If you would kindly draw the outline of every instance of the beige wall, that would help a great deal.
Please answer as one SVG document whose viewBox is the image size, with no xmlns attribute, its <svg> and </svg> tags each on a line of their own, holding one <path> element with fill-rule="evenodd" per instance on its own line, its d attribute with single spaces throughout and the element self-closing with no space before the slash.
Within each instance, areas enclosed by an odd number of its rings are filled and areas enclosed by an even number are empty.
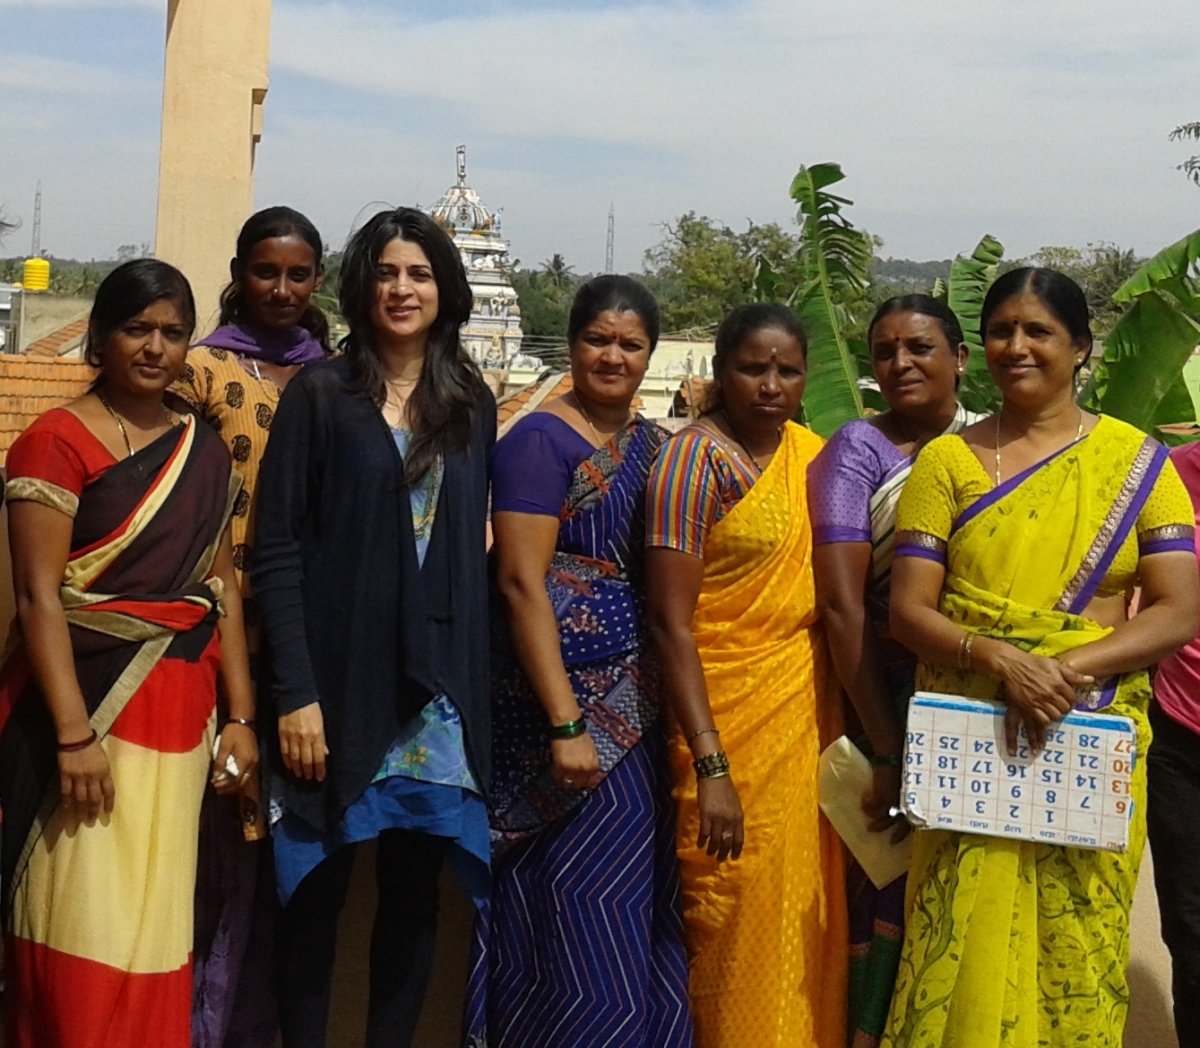
<svg viewBox="0 0 1200 1048">
<path fill-rule="evenodd" d="M 198 331 L 206 331 L 215 317 L 219 292 L 228 279 L 228 264 L 240 226 L 252 211 L 254 147 L 261 133 L 262 106 L 268 83 L 270 0 L 168 0 L 156 243 L 156 256 L 180 267 L 190 280 L 197 297 Z"/>
</svg>

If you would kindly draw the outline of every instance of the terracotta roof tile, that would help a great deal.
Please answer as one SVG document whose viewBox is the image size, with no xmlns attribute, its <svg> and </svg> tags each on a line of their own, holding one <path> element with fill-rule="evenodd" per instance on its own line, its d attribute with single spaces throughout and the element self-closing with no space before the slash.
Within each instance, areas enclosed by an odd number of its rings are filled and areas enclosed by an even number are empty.
<svg viewBox="0 0 1200 1048">
<path fill-rule="evenodd" d="M 518 419 L 529 413 L 546 399 L 553 396 L 564 395 L 573 388 L 573 382 L 570 372 L 549 374 L 520 389 L 498 400 L 497 407 L 498 437 L 505 435 Z"/>
<path fill-rule="evenodd" d="M 86 390 L 94 377 L 95 371 L 82 360 L 0 354 L 0 468 L 4 463 L 9 449 L 19 434 L 42 413 L 79 396 Z"/>
<path fill-rule="evenodd" d="M 499 399 L 497 405 L 497 438 L 504 436 L 519 419 L 530 413 L 545 401 L 558 396 L 564 396 L 573 389 L 573 379 L 569 371 L 547 375 L 522 388 Z M 634 413 L 641 411 L 644 403 L 641 397 L 635 395 L 630 408 Z"/>
<path fill-rule="evenodd" d="M 58 357 L 78 347 L 87 331 L 89 313 L 84 314 L 53 332 L 28 344 L 24 349 L 24 353 L 39 356 Z"/>
</svg>

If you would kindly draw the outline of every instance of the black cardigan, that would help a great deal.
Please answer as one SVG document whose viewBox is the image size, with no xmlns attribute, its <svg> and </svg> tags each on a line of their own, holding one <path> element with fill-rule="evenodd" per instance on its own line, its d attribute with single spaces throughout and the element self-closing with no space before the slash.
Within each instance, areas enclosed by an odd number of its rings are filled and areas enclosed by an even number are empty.
<svg viewBox="0 0 1200 1048">
<path fill-rule="evenodd" d="M 462 715 L 468 761 L 481 787 L 486 789 L 490 767 L 487 600 L 485 548 L 489 456 L 495 438 L 496 412 L 493 396 L 482 385 L 469 445 L 446 456 L 434 526 L 423 566 L 417 566 L 409 492 L 403 481 L 401 458 L 381 413 L 361 394 L 351 390 L 347 362 L 342 358 L 304 368 L 287 386 L 274 419 L 258 482 L 252 584 L 265 638 L 266 717 L 289 713 L 319 699 L 329 751 L 325 783 L 316 784 L 281 773 L 284 805 L 318 830 L 329 830 L 368 786 L 400 728 L 438 692 L 446 693 Z M 278 762 L 277 731 L 263 732 Z"/>
</svg>

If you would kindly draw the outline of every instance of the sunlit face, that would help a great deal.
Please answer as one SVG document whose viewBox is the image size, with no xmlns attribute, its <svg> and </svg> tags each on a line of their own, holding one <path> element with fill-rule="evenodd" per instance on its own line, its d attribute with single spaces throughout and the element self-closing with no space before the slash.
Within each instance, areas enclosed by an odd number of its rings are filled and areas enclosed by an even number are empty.
<svg viewBox="0 0 1200 1048">
<path fill-rule="evenodd" d="M 651 350 L 650 340 L 641 317 L 634 311 L 617 312 L 606 309 L 578 333 L 570 348 L 571 371 L 575 393 L 581 400 L 613 407 L 629 407 L 647 369 Z"/>
<path fill-rule="evenodd" d="M 1058 396 L 1073 395 L 1076 369 L 1086 358 L 1091 346 L 1075 344 L 1066 327 L 1032 292 L 1025 290 L 1004 301 L 993 311 L 983 332 L 986 361 L 997 387 L 1005 398 L 1033 405 L 1048 403 Z"/>
<path fill-rule="evenodd" d="M 735 429 L 741 433 L 777 428 L 794 416 L 800 406 L 806 383 L 807 370 L 804 352 L 795 336 L 779 328 L 767 327 L 755 330 L 745 337 L 724 362 L 718 377 L 723 408 Z"/>
<path fill-rule="evenodd" d="M 182 373 L 191 332 L 185 323 L 179 305 L 171 299 L 162 299 L 150 305 L 140 313 L 125 322 L 107 337 L 99 353 L 105 384 L 136 396 L 160 396 Z"/>
<path fill-rule="evenodd" d="M 936 318 L 916 312 L 898 312 L 885 315 L 872 327 L 870 349 L 873 372 L 882 394 L 890 409 L 901 415 L 920 419 L 939 415 L 955 403 L 957 379 L 965 367 L 967 352 L 965 345 L 952 346 Z"/>
<path fill-rule="evenodd" d="M 242 305 L 246 319 L 253 325 L 270 331 L 283 332 L 298 324 L 313 294 L 322 284 L 314 250 L 301 236 L 290 234 L 285 236 L 264 239 L 252 246 L 245 260 L 234 259 L 231 263 L 231 276 L 240 288 Z"/>
<path fill-rule="evenodd" d="M 438 288 L 431 263 L 419 244 L 396 237 L 384 247 L 376 264 L 376 291 L 370 317 L 376 336 L 382 343 L 403 344 L 417 340 L 423 343 L 438 316 L 439 304 Z"/>
</svg>

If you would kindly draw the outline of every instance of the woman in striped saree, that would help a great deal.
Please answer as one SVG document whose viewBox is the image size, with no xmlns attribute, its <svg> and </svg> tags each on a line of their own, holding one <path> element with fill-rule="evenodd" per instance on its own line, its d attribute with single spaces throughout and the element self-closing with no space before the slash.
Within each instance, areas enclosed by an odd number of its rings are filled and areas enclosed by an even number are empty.
<svg viewBox="0 0 1200 1048">
<path fill-rule="evenodd" d="M 919 656 L 918 688 L 1005 702 L 1008 749 L 1015 752 L 1020 727 L 1038 752 L 1053 724 L 1073 709 L 1128 716 L 1135 724 L 1139 759 L 1150 742 L 1148 668 L 1196 635 L 1197 592 L 1191 503 L 1162 445 L 1122 421 L 1086 413 L 1075 402 L 1075 374 L 1092 348 L 1086 299 L 1075 282 L 1050 269 L 1021 268 L 1000 276 L 985 298 L 980 323 L 988 367 L 1004 399 L 997 415 L 929 443 L 920 453 L 898 507 L 890 622 L 896 637 Z M 1128 850 L 1122 853 L 936 830 L 917 831 L 908 881 L 905 935 L 896 987 L 882 1044 L 895 1048 L 1120 1048 L 1128 1005 L 1129 917 L 1145 833 L 1145 759 L 1134 761 Z M 1133 588 L 1141 587 L 1138 613 L 1126 615 Z"/>
<path fill-rule="evenodd" d="M 120 266 L 101 283 L 89 323 L 87 355 L 101 372 L 90 393 L 37 419 L 9 451 L 7 488 L 19 631 L 0 672 L 0 799 L 4 807 L 3 882 L 9 989 L 6 1044 L 11 1048 L 187 1048 L 190 1038 L 192 906 L 199 808 L 212 755 L 218 674 L 228 698 L 230 714 L 214 765 L 213 783 L 231 792 L 255 769 L 253 706 L 227 520 L 239 482 L 217 434 L 164 402 L 164 391 L 180 374 L 195 319 L 191 291 L 179 271 L 149 258 Z"/>
<path fill-rule="evenodd" d="M 890 810 L 898 806 L 905 709 L 912 692 L 915 658 L 891 639 L 887 623 L 896 506 L 920 447 L 940 434 L 957 431 L 977 418 L 957 403 L 956 390 L 965 365 L 967 351 L 957 316 L 944 304 L 922 293 L 888 299 L 876 311 L 867 332 L 874 374 L 889 410 L 871 418 L 850 422 L 837 431 L 814 461 L 809 473 L 809 499 L 814 531 L 814 564 L 818 601 L 837 675 L 862 727 L 874 769 L 874 788 L 863 804 L 879 832 L 896 832 Z M 903 928 L 904 878 L 878 891 L 855 862 L 851 864 L 847 884 L 850 921 L 850 970 L 848 1008 L 854 1048 L 870 1048 L 878 1043 L 891 999 Z"/>
<path fill-rule="evenodd" d="M 579 288 L 568 322 L 573 390 L 523 419 L 496 446 L 492 466 L 496 574 L 508 619 L 493 652 L 493 786 L 490 804 L 494 865 L 491 902 L 478 921 L 468 1009 L 467 1044 L 474 1048 L 688 1048 L 692 1045 L 669 779 L 655 670 L 645 638 L 642 574 L 645 490 L 649 470 L 666 434 L 630 407 L 658 337 L 659 313 L 652 294 L 628 276 L 602 276 Z"/>
<path fill-rule="evenodd" d="M 717 398 L 710 412 L 666 443 L 652 474 L 648 496 L 647 602 L 649 627 L 661 656 L 665 695 L 677 716 L 671 751 L 679 820 L 678 839 L 696 1043 L 701 1048 L 841 1048 L 845 1039 L 846 928 L 842 845 L 817 808 L 816 791 L 819 749 L 841 728 L 836 688 L 818 626 L 812 569 L 812 538 L 806 498 L 806 472 L 822 440 L 791 420 L 799 407 L 806 376 L 805 334 L 794 316 L 782 305 L 750 305 L 733 311 L 718 329 L 714 362 Z"/>
</svg>

